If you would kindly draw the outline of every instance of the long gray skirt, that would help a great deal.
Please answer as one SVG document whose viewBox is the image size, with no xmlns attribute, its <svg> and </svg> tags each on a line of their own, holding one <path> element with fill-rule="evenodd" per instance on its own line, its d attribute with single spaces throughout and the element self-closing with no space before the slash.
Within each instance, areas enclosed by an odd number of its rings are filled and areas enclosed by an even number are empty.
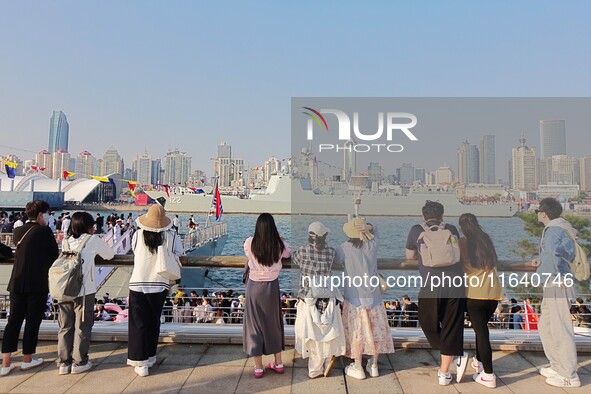
<svg viewBox="0 0 591 394">
<path fill-rule="evenodd" d="M 278 353 L 285 349 L 284 340 L 284 330 L 280 298 L 279 284 L 277 279 L 270 282 L 259 282 L 251 280 L 247 280 L 246 293 L 246 300 L 244 321 L 243 328 L 243 348 L 245 353 L 250 356 L 258 356 Z"/>
</svg>

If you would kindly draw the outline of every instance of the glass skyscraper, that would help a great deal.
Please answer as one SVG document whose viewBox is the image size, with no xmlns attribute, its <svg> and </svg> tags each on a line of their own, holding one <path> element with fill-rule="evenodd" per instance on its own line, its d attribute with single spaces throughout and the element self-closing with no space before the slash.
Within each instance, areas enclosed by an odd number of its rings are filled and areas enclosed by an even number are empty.
<svg viewBox="0 0 591 394">
<path fill-rule="evenodd" d="M 540 126 L 540 158 L 543 159 L 556 155 L 566 155 L 566 145 L 565 122 L 564 120 L 540 120 L 539 124 Z"/>
<path fill-rule="evenodd" d="M 50 120 L 50 126 L 49 141 L 48 150 L 50 153 L 54 153 L 58 150 L 68 152 L 69 126 L 66 116 L 62 111 L 54 111 Z"/>
</svg>

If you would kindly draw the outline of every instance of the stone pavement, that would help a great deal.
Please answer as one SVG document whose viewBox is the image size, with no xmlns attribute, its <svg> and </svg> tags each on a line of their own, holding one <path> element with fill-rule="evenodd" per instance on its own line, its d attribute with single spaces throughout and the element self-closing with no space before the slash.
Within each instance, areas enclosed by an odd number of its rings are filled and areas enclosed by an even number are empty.
<svg viewBox="0 0 591 394">
<path fill-rule="evenodd" d="M 290 347 L 284 352 L 283 359 L 286 369 L 285 374 L 279 375 L 270 370 L 262 379 L 255 379 L 253 375 L 254 362 L 243 354 L 241 345 L 178 344 L 170 343 L 159 345 L 157 365 L 151 369 L 148 377 L 138 377 L 131 368 L 125 365 L 127 353 L 126 342 L 93 342 L 90 351 L 93 367 L 89 372 L 76 375 L 59 376 L 54 362 L 56 358 L 56 344 L 53 340 L 39 343 L 37 355 L 47 360 L 41 367 L 29 371 L 19 371 L 22 354 L 16 353 L 13 358 L 18 367 L 8 376 L 0 378 L 0 392 L 7 393 L 248 393 L 256 392 L 277 393 L 421 393 L 491 392 L 471 380 L 473 372 L 469 366 L 463 382 L 442 387 L 437 384 L 438 352 L 428 349 L 400 349 L 394 354 L 381 356 L 379 363 L 380 377 L 366 379 L 362 381 L 345 377 L 343 373 L 344 362 L 337 361 L 330 377 L 311 380 L 307 378 L 307 363 Z M 579 354 L 579 374 L 583 388 L 563 390 L 546 385 L 544 379 L 538 372 L 539 368 L 546 365 L 546 360 L 542 352 L 516 351 L 494 351 L 495 372 L 498 376 L 497 392 L 534 393 L 578 393 L 589 392 L 591 385 L 591 353 Z M 267 355 L 263 360 L 268 363 L 273 358 Z"/>
</svg>

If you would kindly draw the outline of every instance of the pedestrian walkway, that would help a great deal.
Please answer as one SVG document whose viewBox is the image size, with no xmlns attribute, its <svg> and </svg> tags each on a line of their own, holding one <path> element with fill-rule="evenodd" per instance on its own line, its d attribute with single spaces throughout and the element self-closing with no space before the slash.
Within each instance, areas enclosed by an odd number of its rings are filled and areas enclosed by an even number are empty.
<svg viewBox="0 0 591 394">
<path fill-rule="evenodd" d="M 491 390 L 473 382 L 471 376 L 473 372 L 469 367 L 463 382 L 444 387 L 437 385 L 438 352 L 430 349 L 400 349 L 394 354 L 382 355 L 379 361 L 380 377 L 366 379 L 362 381 L 346 377 L 343 373 L 344 362 L 337 361 L 330 377 L 311 380 L 307 377 L 307 360 L 302 360 L 290 346 L 284 353 L 283 358 L 286 369 L 285 374 L 279 375 L 270 370 L 262 379 L 255 379 L 253 373 L 254 361 L 245 356 L 240 345 L 177 344 L 173 343 L 159 345 L 157 365 L 151 369 L 148 377 L 138 377 L 131 368 L 125 365 L 127 354 L 126 342 L 93 342 L 90 351 L 93 367 L 89 372 L 77 375 L 58 376 L 56 364 L 56 343 L 51 340 L 39 343 L 37 355 L 45 359 L 47 363 L 31 371 L 14 370 L 9 376 L 0 377 L 0 393 L 226 393 L 251 393 L 255 392 L 274 393 L 452 393 L 462 392 L 479 393 L 491 393 Z M 542 352 L 523 351 L 494 351 L 494 362 L 498 380 L 497 393 L 580 393 L 589 392 L 591 385 L 591 353 L 579 354 L 579 374 L 583 387 L 565 390 L 548 386 L 538 371 L 547 362 Z M 22 360 L 22 355 L 18 352 L 12 359 L 18 366 Z M 271 361 L 271 355 L 263 360 Z"/>
</svg>

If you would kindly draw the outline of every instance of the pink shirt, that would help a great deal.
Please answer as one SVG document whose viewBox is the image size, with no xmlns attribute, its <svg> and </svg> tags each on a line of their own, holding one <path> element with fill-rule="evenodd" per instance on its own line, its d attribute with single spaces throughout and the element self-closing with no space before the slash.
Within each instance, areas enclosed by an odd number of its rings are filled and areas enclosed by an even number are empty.
<svg viewBox="0 0 591 394">
<path fill-rule="evenodd" d="M 249 237 L 244 243 L 244 250 L 245 254 L 248 258 L 248 264 L 250 268 L 249 279 L 250 280 L 262 282 L 272 281 L 278 278 L 282 265 L 281 258 L 289 258 L 291 255 L 291 248 L 284 242 L 285 248 L 279 260 L 269 267 L 261 265 L 251 251 L 251 245 L 253 237 Z"/>
</svg>

